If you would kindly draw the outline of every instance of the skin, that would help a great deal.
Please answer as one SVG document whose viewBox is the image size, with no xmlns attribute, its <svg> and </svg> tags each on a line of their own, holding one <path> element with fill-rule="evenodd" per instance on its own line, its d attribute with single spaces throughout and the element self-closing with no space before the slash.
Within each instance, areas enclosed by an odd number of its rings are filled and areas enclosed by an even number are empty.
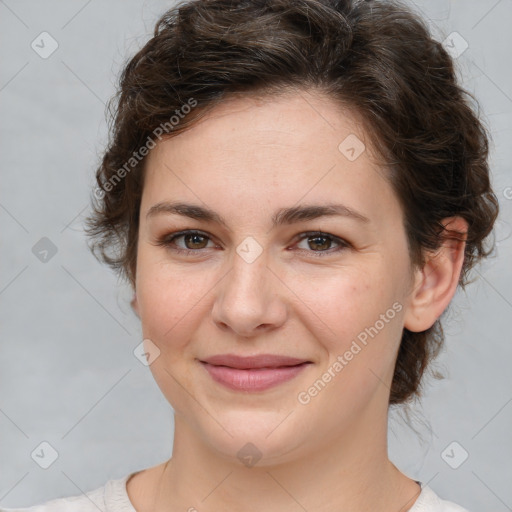
<svg viewBox="0 0 512 512">
<path fill-rule="evenodd" d="M 411 508 L 420 491 L 418 484 L 395 468 L 387 455 L 387 418 L 390 387 L 402 330 L 422 331 L 430 327 L 446 308 L 455 292 L 463 258 L 464 242 L 448 242 L 428 258 L 422 269 L 411 266 L 401 207 L 356 116 L 314 91 L 292 91 L 272 98 L 242 97 L 223 102 L 191 129 L 157 144 L 148 156 L 141 206 L 134 306 L 142 322 L 143 336 L 161 351 L 150 367 L 156 382 L 175 411 L 174 449 L 171 460 L 138 473 L 128 481 L 127 492 L 137 512 L 181 510 L 248 512 L 358 510 L 405 511 Z M 213 381 L 197 360 L 224 353 L 247 355 L 270 353 L 303 358 L 314 362 L 293 379 L 261 393 L 234 392 Z M 353 340 L 397 303 L 402 307 L 307 405 L 298 402 L 298 393 L 307 389 L 349 349 Z M 341 203 L 369 218 L 368 223 L 345 217 L 325 217 L 273 228 L 270 221 L 276 209 L 300 205 Z M 228 226 L 166 213 L 147 216 L 149 209 L 157 203 L 176 200 L 210 208 L 226 219 Z M 207 238 L 180 237 L 174 247 L 197 251 L 185 256 L 157 243 L 169 234 L 186 229 L 200 230 Z M 352 162 L 337 147 L 350 134 L 356 134 L 367 148 Z M 235 249 L 250 235 L 264 251 L 250 264 Z M 250 441 L 263 456 L 253 467 L 246 467 L 236 453 Z M 347 241 L 350 245 L 336 252 L 337 240 L 296 237 L 314 229 Z M 445 221 L 451 229 L 466 230 L 465 220 L 452 218 Z"/>
</svg>

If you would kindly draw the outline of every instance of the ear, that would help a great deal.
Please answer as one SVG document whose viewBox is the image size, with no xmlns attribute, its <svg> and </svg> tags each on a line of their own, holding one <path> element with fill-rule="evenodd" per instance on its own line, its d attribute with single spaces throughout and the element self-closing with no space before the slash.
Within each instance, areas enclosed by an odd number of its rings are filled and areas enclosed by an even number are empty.
<svg viewBox="0 0 512 512">
<path fill-rule="evenodd" d="M 468 225 L 462 217 L 450 217 L 442 221 L 446 235 L 453 231 L 457 239 L 447 239 L 437 251 L 428 254 L 423 268 L 415 272 L 414 286 L 409 297 L 409 303 L 404 318 L 404 327 L 413 332 L 419 332 L 424 331 L 431 327 L 448 306 L 456 291 L 464 259 L 464 254 L 466 242 Z"/>
<path fill-rule="evenodd" d="M 133 310 L 137 316 L 138 317 L 140 317 L 138 305 L 137 296 L 135 291 L 132 299 L 130 303 Z"/>
</svg>

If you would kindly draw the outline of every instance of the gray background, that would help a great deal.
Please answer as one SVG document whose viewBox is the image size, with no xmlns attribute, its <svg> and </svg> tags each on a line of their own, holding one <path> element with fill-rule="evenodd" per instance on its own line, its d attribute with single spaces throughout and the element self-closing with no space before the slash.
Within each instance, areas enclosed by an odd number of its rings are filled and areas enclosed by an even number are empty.
<svg viewBox="0 0 512 512">
<path fill-rule="evenodd" d="M 130 291 L 89 254 L 83 230 L 94 170 L 106 140 L 104 104 L 112 94 L 121 63 L 147 40 L 159 15 L 174 2 L 157 0 L 22 1 L 0 0 L 0 124 L 1 164 L 0 217 L 1 228 L 0 307 L 1 342 L 0 361 L 0 506 L 26 506 L 52 498 L 80 494 L 133 471 L 165 461 L 172 453 L 173 411 L 154 382 L 148 369 L 132 353 L 141 340 L 140 326 L 129 308 Z M 511 228 L 512 198 L 511 146 L 512 91 L 511 50 L 512 1 L 504 0 L 452 2 L 423 0 L 415 3 L 440 41 L 456 30 L 470 45 L 456 61 L 463 85 L 477 96 L 492 137 L 491 156 L 493 182 L 503 210 L 497 226 L 497 255 L 478 269 L 475 283 L 457 294 L 446 323 L 447 344 L 436 366 L 448 376 L 445 380 L 429 379 L 423 401 L 412 409 L 413 431 L 395 411 L 390 418 L 390 458 L 408 475 L 428 483 L 437 493 L 472 510 L 512 511 L 512 450 L 511 319 L 512 313 Z M 44 440 L 58 451 L 58 459 L 47 469 L 42 469 L 30 456 Z M 42 31 L 48 31 L 60 47 L 44 60 L 30 46 Z M 42 237 L 49 238 L 58 251 L 44 263 L 31 250 Z M 470 456 L 456 469 L 450 468 L 462 459 L 465 450 Z"/>
</svg>

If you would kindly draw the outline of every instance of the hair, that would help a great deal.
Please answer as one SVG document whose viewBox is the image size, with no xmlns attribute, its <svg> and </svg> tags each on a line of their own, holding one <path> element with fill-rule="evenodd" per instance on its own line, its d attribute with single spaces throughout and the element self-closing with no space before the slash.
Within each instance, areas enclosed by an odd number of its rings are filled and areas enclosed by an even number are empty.
<svg viewBox="0 0 512 512">
<path fill-rule="evenodd" d="M 96 173 L 97 187 L 92 197 L 93 209 L 86 226 L 92 252 L 135 286 L 138 228 L 145 156 L 155 138 L 170 137 L 190 128 L 216 105 L 238 94 L 272 96 L 289 91 L 316 90 L 343 106 L 352 108 L 360 117 L 373 146 L 388 168 L 389 179 L 401 205 L 412 265 L 423 266 L 425 252 L 437 250 L 447 237 L 465 237 L 464 261 L 458 285 L 466 286 L 470 269 L 493 250 L 485 244 L 498 214 L 498 201 L 490 186 L 487 131 L 470 104 L 474 97 L 458 85 L 452 58 L 432 36 L 422 18 L 398 1 L 316 0 L 192 0 L 169 9 L 157 22 L 153 37 L 129 60 L 122 71 L 116 95 L 110 100 L 109 142 Z M 424 332 L 412 332 L 404 328 L 396 362 L 388 404 L 401 404 L 421 394 L 421 379 L 431 360 L 437 356 L 444 340 L 440 320 Z M 444 231 L 442 219 L 459 215 L 469 223 L 465 234 Z"/>
</svg>

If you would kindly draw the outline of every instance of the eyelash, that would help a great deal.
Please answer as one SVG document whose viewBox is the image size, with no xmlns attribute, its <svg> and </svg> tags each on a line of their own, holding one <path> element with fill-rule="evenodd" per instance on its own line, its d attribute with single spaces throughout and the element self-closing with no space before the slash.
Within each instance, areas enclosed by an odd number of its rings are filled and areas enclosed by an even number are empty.
<svg viewBox="0 0 512 512">
<path fill-rule="evenodd" d="M 303 232 L 301 237 L 295 242 L 299 244 L 302 240 L 310 238 L 325 238 L 330 240 L 339 244 L 338 248 L 334 250 L 312 251 L 314 250 L 298 249 L 301 251 L 309 253 L 316 257 L 324 257 L 331 254 L 336 253 L 351 247 L 350 243 L 340 238 L 330 234 L 318 231 Z M 157 241 L 157 245 L 165 247 L 180 254 L 191 255 L 195 256 L 206 248 L 200 249 L 188 249 L 176 248 L 173 244 L 176 239 L 189 235 L 197 235 L 204 238 L 211 239 L 206 233 L 194 230 L 186 230 L 166 235 Z"/>
</svg>

